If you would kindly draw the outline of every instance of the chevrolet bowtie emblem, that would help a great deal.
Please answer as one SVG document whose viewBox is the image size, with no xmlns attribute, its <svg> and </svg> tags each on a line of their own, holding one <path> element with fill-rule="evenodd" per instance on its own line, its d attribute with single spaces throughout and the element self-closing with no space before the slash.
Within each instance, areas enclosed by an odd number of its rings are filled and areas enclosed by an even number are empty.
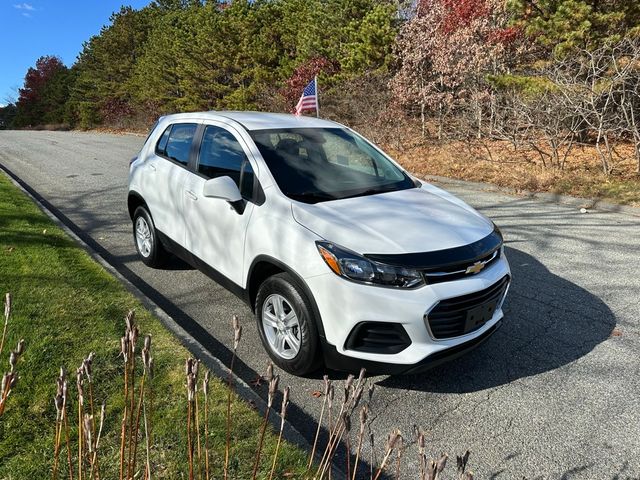
<svg viewBox="0 0 640 480">
<path fill-rule="evenodd" d="M 474 274 L 478 273 L 485 267 L 485 263 L 479 261 L 468 267 L 467 268 L 465 273 L 468 274 Z"/>
</svg>

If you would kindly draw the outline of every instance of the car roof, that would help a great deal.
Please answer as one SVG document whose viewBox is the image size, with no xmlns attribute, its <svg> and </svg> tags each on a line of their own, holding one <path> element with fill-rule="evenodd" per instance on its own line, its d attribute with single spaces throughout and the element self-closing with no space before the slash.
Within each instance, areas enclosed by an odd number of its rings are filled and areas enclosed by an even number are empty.
<svg viewBox="0 0 640 480">
<path fill-rule="evenodd" d="M 247 130 L 279 129 L 284 128 L 331 128 L 342 127 L 342 125 L 332 121 L 306 116 L 298 116 L 291 114 L 245 111 L 209 111 L 207 112 L 199 112 L 175 114 L 164 117 L 164 119 L 169 121 L 195 119 L 204 119 L 219 120 L 222 118 L 232 120 L 239 123 Z"/>
</svg>

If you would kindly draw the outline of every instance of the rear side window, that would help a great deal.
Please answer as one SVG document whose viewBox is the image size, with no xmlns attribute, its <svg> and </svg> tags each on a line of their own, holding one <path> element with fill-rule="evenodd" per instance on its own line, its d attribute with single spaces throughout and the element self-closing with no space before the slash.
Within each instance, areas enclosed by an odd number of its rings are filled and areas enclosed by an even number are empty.
<svg viewBox="0 0 640 480">
<path fill-rule="evenodd" d="M 166 156 L 166 147 L 169 135 L 170 132 L 172 127 L 170 126 L 166 128 L 156 146 L 155 152 L 157 155 Z"/>
<path fill-rule="evenodd" d="M 189 163 L 189 159 L 192 142 L 197 128 L 197 124 L 174 124 L 165 131 L 157 144 L 156 151 L 157 154 L 168 158 L 185 166 Z"/>
<path fill-rule="evenodd" d="M 254 173 L 242 147 L 232 133 L 222 128 L 215 126 L 207 126 L 204 133 L 200 149 L 198 165 L 198 173 L 209 179 L 224 176 L 230 176 L 238 186 L 243 197 L 250 198 L 253 192 Z"/>
</svg>

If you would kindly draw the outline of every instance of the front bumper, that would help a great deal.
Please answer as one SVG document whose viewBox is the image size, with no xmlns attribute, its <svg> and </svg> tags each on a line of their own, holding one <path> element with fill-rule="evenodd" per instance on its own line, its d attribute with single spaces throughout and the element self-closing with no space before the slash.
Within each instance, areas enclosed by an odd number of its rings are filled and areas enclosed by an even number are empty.
<svg viewBox="0 0 640 480">
<path fill-rule="evenodd" d="M 502 304 L 498 304 L 491 318 L 478 329 L 454 338 L 436 339 L 431 334 L 424 316 L 442 300 L 468 295 L 491 287 L 510 273 L 507 259 L 503 256 L 480 273 L 463 279 L 426 286 L 413 290 L 404 290 L 364 285 L 348 281 L 330 272 L 305 279 L 314 296 L 323 325 L 323 348 L 327 367 L 339 370 L 356 371 L 363 367 L 372 372 L 394 374 L 422 370 L 463 354 L 481 343 L 497 330 L 503 317 Z M 397 323 L 401 325 L 409 338 L 410 344 L 397 353 L 380 353 L 373 351 L 362 351 L 349 348 L 348 338 L 353 329 L 363 322 Z"/>
</svg>

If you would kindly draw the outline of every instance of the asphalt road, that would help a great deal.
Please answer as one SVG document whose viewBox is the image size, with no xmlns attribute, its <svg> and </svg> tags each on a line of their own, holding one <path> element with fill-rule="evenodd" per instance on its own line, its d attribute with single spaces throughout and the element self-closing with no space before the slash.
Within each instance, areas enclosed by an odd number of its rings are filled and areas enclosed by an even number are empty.
<svg viewBox="0 0 640 480">
<path fill-rule="evenodd" d="M 595 211 L 582 215 L 576 206 L 506 195 L 475 186 L 454 184 L 449 189 L 493 219 L 505 233 L 514 280 L 505 306 L 506 324 L 490 340 L 469 355 L 419 376 L 370 378 L 377 386 L 372 405 L 372 427 L 381 451 L 388 432 L 397 427 L 410 439 L 414 423 L 426 430 L 429 455 L 446 452 L 452 455 L 471 449 L 470 465 L 477 478 L 564 478 L 615 479 L 640 478 L 640 344 L 639 335 L 640 287 L 640 215 Z M 64 214 L 82 232 L 104 249 L 104 255 L 216 356 L 228 363 L 231 314 L 238 314 L 246 330 L 239 351 L 241 377 L 250 382 L 268 363 L 249 308 L 202 274 L 175 261 L 167 270 L 151 270 L 136 259 L 126 204 L 128 162 L 144 141 L 141 137 L 84 133 L 0 131 L 0 161 Z M 302 434 L 311 440 L 321 404 L 311 393 L 321 387 L 317 378 L 297 378 L 283 374 L 282 385 L 292 385 L 292 422 Z M 416 478 L 417 458 L 412 446 L 403 463 L 408 478 Z"/>
</svg>

